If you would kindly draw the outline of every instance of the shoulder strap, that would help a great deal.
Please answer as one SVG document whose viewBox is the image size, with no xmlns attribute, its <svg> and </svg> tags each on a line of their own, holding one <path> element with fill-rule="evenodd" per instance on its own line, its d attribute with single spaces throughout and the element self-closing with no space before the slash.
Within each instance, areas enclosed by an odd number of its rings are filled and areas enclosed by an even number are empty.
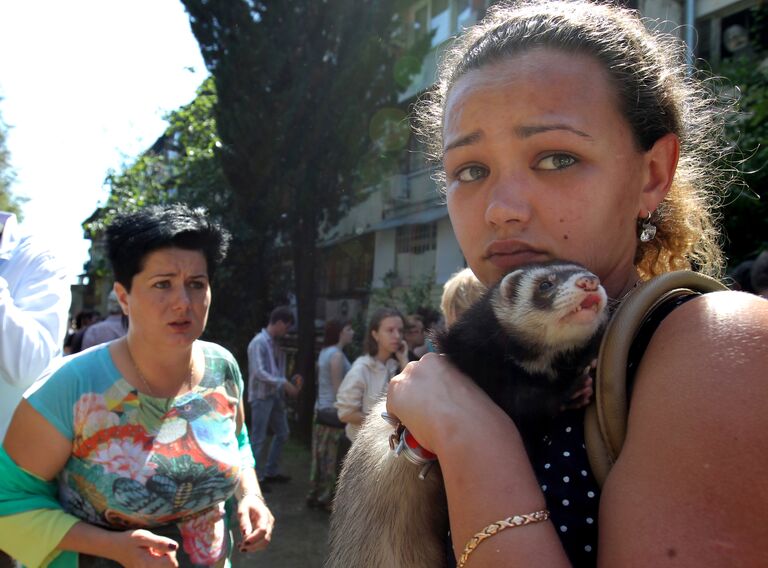
<svg viewBox="0 0 768 568">
<path fill-rule="evenodd" d="M 587 451 L 594 476 L 601 486 L 619 455 L 625 439 L 628 414 L 627 379 L 628 355 L 641 327 L 659 306 L 680 296 L 726 290 L 726 286 L 714 279 L 691 271 L 675 271 L 654 278 L 640 285 L 629 293 L 615 312 L 606 328 L 600 347 L 595 382 L 595 395 L 593 403 L 587 408 L 585 419 L 585 438 Z"/>
</svg>

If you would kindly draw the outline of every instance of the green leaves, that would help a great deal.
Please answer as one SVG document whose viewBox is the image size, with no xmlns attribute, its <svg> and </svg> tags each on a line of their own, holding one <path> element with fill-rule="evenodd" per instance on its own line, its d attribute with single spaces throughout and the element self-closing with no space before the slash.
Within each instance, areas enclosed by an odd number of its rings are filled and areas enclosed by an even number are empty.
<svg viewBox="0 0 768 568">
<path fill-rule="evenodd" d="M 723 224 L 727 235 L 726 252 L 732 265 L 755 254 L 768 246 L 768 51 L 757 40 L 743 54 L 731 59 L 724 60 L 716 71 L 722 75 L 738 90 L 738 109 L 726 127 L 726 134 L 738 149 L 740 158 L 735 164 L 748 188 L 737 187 L 727 196 L 723 212 Z M 755 29 L 750 32 L 750 38 L 761 38 L 761 28 L 768 20 L 768 5 L 754 7 L 752 15 Z"/>
<path fill-rule="evenodd" d="M 21 208 L 24 202 L 28 200 L 27 198 L 16 196 L 11 192 L 11 187 L 15 179 L 15 172 L 11 164 L 10 154 L 6 146 L 7 132 L 7 127 L 0 114 L 0 211 L 15 213 L 20 221 L 23 217 Z"/>
</svg>

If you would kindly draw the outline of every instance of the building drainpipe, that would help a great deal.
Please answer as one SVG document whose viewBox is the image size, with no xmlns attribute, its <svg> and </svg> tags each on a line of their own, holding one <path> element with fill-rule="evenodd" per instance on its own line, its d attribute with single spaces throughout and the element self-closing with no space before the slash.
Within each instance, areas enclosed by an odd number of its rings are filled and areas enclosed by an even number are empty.
<svg viewBox="0 0 768 568">
<path fill-rule="evenodd" d="M 695 30 L 695 0 L 685 0 L 685 20 L 686 24 L 685 29 L 686 55 L 688 71 L 689 75 L 693 73 L 695 65 L 694 66 L 695 57 L 694 52 Z"/>
</svg>

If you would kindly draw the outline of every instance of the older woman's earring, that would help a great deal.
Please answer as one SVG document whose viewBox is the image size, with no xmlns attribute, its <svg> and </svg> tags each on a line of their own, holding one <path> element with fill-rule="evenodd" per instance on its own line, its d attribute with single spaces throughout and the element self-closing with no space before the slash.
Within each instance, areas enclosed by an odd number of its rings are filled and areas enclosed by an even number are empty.
<svg viewBox="0 0 768 568">
<path fill-rule="evenodd" d="M 641 230 L 639 238 L 641 242 L 649 242 L 655 237 L 657 230 L 656 226 L 650 221 L 652 213 L 650 210 L 648 213 L 648 217 L 642 221 Z"/>
</svg>

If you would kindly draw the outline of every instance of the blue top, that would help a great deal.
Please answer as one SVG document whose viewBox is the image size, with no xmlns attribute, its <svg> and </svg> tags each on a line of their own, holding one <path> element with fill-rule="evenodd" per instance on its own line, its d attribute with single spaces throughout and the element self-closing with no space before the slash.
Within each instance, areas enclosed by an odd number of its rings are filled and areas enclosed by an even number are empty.
<svg viewBox="0 0 768 568">
<path fill-rule="evenodd" d="M 341 379 L 345 376 L 351 367 L 351 363 L 338 346 L 332 345 L 322 349 L 318 357 L 318 394 L 315 406 L 315 410 L 330 408 L 334 408 L 334 404 L 336 400 L 336 390 L 333 385 L 331 378 L 331 358 L 336 353 L 341 353 L 343 365 Z"/>
</svg>

